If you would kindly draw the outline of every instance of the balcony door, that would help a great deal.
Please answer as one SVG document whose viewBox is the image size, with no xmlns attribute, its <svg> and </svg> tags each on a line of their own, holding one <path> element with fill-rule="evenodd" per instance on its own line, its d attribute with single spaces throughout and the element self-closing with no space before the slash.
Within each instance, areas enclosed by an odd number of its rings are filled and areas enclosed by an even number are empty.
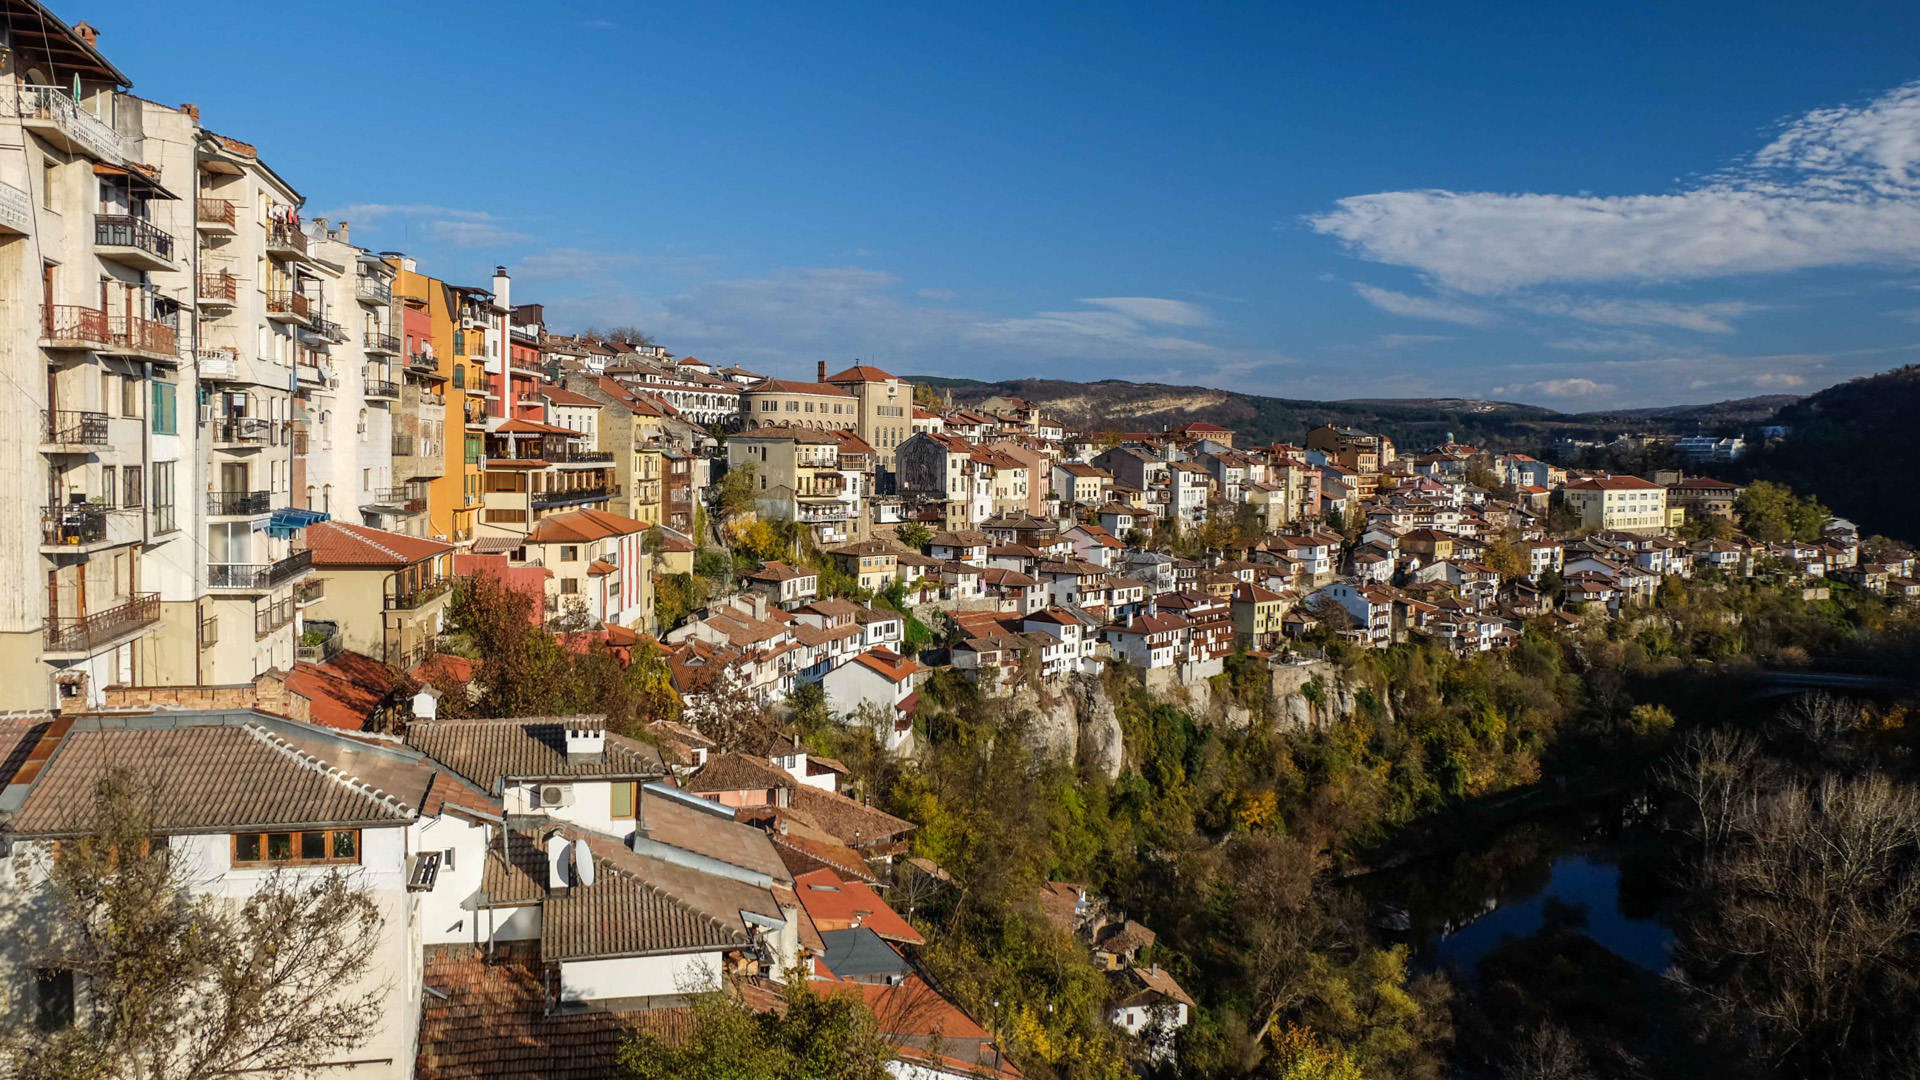
<svg viewBox="0 0 1920 1080">
<path fill-rule="evenodd" d="M 250 490 L 248 464 L 224 463 L 220 467 L 220 491 L 231 493 L 244 493 Z"/>
</svg>

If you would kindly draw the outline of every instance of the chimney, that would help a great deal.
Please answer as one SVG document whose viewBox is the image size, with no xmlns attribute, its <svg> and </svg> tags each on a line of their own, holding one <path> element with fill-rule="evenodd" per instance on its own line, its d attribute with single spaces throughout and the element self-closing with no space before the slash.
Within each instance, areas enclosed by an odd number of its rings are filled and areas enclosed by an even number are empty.
<svg viewBox="0 0 1920 1080">
<path fill-rule="evenodd" d="M 568 886 L 570 882 L 568 870 L 570 843 L 557 831 L 549 835 L 546 844 L 546 851 L 549 868 L 549 887 L 562 888 Z"/>
<path fill-rule="evenodd" d="M 197 124 L 200 120 L 200 108 L 197 104 L 189 103 L 184 103 L 179 107 L 180 111 L 187 115 Z"/>
<path fill-rule="evenodd" d="M 96 48 L 99 31 L 88 22 L 83 21 L 74 25 L 72 29 L 89 47 Z"/>
<path fill-rule="evenodd" d="M 826 361 L 822 360 L 817 362 L 816 381 L 823 383 L 825 382 L 828 374 Z"/>
<path fill-rule="evenodd" d="M 431 686 L 425 686 L 412 698 L 412 712 L 415 720 L 434 720 L 437 714 L 437 704 L 442 692 Z"/>
<path fill-rule="evenodd" d="M 565 731 L 565 751 L 569 765 L 598 762 L 604 759 L 605 733 L 604 728 L 569 727 Z"/>
<path fill-rule="evenodd" d="M 499 307 L 510 310 L 511 306 L 510 295 L 511 282 L 504 266 L 496 266 L 492 281 L 492 285 L 495 302 Z"/>
<path fill-rule="evenodd" d="M 322 233 L 330 232 L 329 226 L 330 224 L 329 219 L 322 217 L 316 217 L 312 219 Z"/>
<path fill-rule="evenodd" d="M 349 221 L 343 220 L 338 223 L 337 232 L 338 240 L 342 243 L 349 243 Z"/>
</svg>

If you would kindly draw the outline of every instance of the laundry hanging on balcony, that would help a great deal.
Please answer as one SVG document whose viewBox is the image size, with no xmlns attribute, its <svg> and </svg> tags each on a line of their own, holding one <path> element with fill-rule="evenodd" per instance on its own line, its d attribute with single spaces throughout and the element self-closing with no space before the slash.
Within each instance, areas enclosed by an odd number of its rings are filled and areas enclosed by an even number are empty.
<svg viewBox="0 0 1920 1080">
<path fill-rule="evenodd" d="M 273 509 L 267 530 L 270 536 L 282 539 L 291 539 L 296 532 L 318 523 L 330 520 L 330 513 L 288 507 Z"/>
</svg>

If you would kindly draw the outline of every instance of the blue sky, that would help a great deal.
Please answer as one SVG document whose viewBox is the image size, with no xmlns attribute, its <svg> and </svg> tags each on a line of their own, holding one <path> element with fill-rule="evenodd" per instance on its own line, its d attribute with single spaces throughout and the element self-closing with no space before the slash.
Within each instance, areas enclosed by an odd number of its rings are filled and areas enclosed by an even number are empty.
<svg viewBox="0 0 1920 1080">
<path fill-rule="evenodd" d="M 309 213 L 352 220 L 356 242 L 413 253 L 430 273 L 474 282 L 507 263 L 518 301 L 545 301 L 555 325 L 638 323 L 676 351 L 792 377 L 858 356 L 903 373 L 1153 379 L 1299 397 L 1466 396 L 1528 401 L 1571 410 L 1798 392 L 1920 359 L 1920 4 L 1469 5 L 1078 6 L 861 4 L 335 3 L 287 18 L 225 0 L 178 6 L 108 2 L 55 10 L 102 28 L 101 48 L 155 101 L 199 103 L 211 128 L 252 142 L 307 195 Z"/>
</svg>

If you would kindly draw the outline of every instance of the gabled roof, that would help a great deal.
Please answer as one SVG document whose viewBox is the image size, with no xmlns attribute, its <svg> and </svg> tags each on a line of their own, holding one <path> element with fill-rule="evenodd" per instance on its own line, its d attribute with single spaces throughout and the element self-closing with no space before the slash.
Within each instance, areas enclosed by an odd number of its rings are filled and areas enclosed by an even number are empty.
<svg viewBox="0 0 1920 1080">
<path fill-rule="evenodd" d="M 913 661 L 883 648 L 877 648 L 860 654 L 855 658 L 855 662 L 881 675 L 891 681 L 898 683 L 925 669 Z"/>
<path fill-rule="evenodd" d="M 746 393 L 777 393 L 827 396 L 839 398 L 849 398 L 854 396 L 828 382 L 800 382 L 768 378 L 744 388 Z"/>
<path fill-rule="evenodd" d="M 564 734 L 569 727 L 604 730 L 604 717 L 594 716 L 414 721 L 407 729 L 407 743 L 484 790 L 495 791 L 504 780 L 573 777 L 661 777 L 667 771 L 657 748 L 611 732 L 605 732 L 605 752 L 592 758 L 569 761 Z"/>
<path fill-rule="evenodd" d="M 820 869 L 795 877 L 795 890 L 804 908 L 822 933 L 859 927 L 869 929 L 882 938 L 914 944 L 924 944 L 925 938 L 894 911 L 865 882 L 845 880 L 829 869 Z"/>
<path fill-rule="evenodd" d="M 436 556 L 454 551 L 453 546 L 437 541 L 336 521 L 324 521 L 307 527 L 305 534 L 315 567 L 402 567 L 426 561 Z"/>
<path fill-rule="evenodd" d="M 319 664 L 299 660 L 285 682 L 288 690 L 308 699 L 310 722 L 349 731 L 360 731 L 403 684 L 383 663 L 358 653 L 344 651 Z"/>
<path fill-rule="evenodd" d="M 526 539 L 528 543 L 577 543 L 642 532 L 652 527 L 649 523 L 605 511 L 592 509 L 580 509 L 543 518 L 536 522 Z"/>
<path fill-rule="evenodd" d="M 894 381 L 895 377 L 873 366 L 857 364 L 829 377 L 824 381 L 829 383 L 862 382 L 881 382 Z"/>
</svg>

